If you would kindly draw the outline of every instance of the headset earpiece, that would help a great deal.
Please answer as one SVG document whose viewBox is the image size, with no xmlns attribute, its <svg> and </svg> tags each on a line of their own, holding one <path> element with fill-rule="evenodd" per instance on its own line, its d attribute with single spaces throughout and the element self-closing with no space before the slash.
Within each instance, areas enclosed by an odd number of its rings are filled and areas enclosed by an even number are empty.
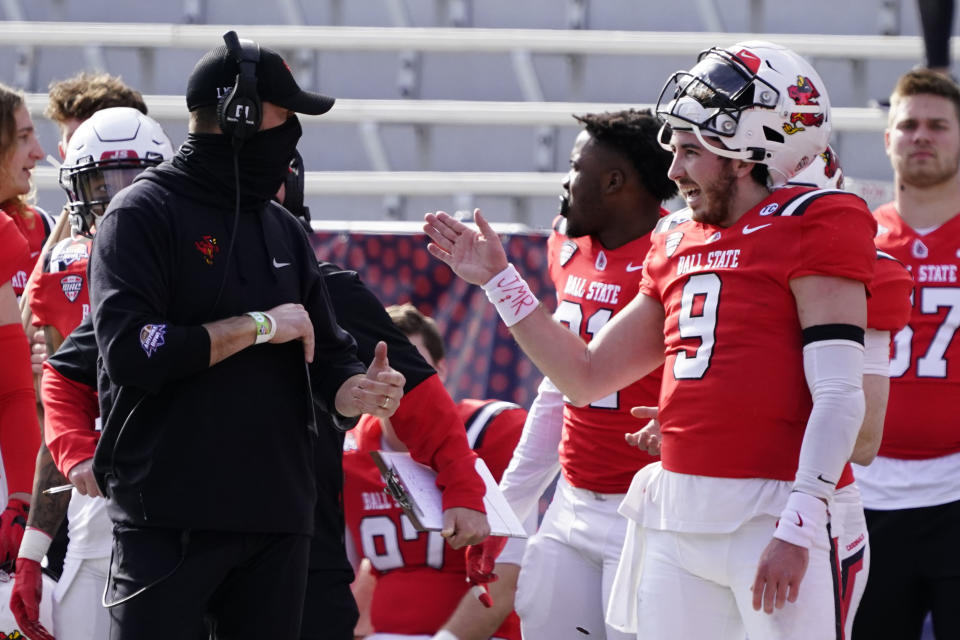
<svg viewBox="0 0 960 640">
<path fill-rule="evenodd" d="M 218 105 L 218 118 L 221 130 L 231 136 L 237 146 L 249 139 L 260 130 L 262 108 L 257 89 L 257 79 L 256 70 L 260 57 L 259 45 L 249 40 L 240 41 L 235 31 L 229 31 L 223 36 L 228 52 L 237 62 L 239 69 L 234 86 Z"/>
</svg>

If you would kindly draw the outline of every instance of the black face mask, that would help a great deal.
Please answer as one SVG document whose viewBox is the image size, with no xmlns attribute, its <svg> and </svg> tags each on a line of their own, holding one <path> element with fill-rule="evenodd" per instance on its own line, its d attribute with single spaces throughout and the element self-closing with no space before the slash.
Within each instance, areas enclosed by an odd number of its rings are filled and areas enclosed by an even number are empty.
<svg viewBox="0 0 960 640">
<path fill-rule="evenodd" d="M 242 209 L 258 205 L 273 198 L 286 176 L 290 162 L 302 133 L 300 122 L 296 116 L 291 116 L 283 125 L 260 131 L 245 142 L 238 156 L 240 199 Z M 222 134 L 202 134 L 190 133 L 173 160 L 174 165 L 196 178 L 201 178 L 218 197 L 229 196 L 231 200 L 222 200 L 221 205 L 230 206 L 236 187 L 233 160 L 234 152 L 230 136 Z"/>
</svg>

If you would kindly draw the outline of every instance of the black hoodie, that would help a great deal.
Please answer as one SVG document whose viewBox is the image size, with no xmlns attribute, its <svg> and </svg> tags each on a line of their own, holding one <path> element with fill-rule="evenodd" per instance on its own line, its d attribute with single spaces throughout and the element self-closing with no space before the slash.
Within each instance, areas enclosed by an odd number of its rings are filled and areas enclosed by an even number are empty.
<svg viewBox="0 0 960 640">
<path fill-rule="evenodd" d="M 206 174 L 185 162 L 182 155 L 146 172 L 113 199 L 96 235 L 90 269 L 93 320 L 101 358 L 97 371 L 104 430 L 93 462 L 96 476 L 107 497 L 112 520 L 138 525 L 227 531 L 311 533 L 315 493 L 311 404 L 301 341 L 252 346 L 209 368 L 210 337 L 200 324 L 290 302 L 302 303 L 311 314 L 316 338 L 316 354 L 310 370 L 316 402 L 331 412 L 336 391 L 347 378 L 366 369 L 356 358 L 354 341 L 337 326 L 323 279 L 302 227 L 288 212 L 267 200 L 244 192 L 230 265 L 226 259 L 233 226 L 235 196 L 230 171 Z M 222 297 L 214 303 L 225 276 Z"/>
</svg>

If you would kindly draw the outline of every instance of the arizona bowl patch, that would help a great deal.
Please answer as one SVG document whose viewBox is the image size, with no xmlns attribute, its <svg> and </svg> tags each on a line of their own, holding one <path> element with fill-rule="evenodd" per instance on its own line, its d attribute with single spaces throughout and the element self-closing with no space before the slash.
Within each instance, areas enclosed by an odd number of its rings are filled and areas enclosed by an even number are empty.
<svg viewBox="0 0 960 640">
<path fill-rule="evenodd" d="M 167 329 L 165 324 L 147 324 L 142 327 L 140 334 L 140 343 L 148 358 L 165 344 L 165 334 Z"/>
<path fill-rule="evenodd" d="M 65 276 L 60 280 L 62 291 L 69 302 L 74 303 L 82 290 L 83 282 L 83 278 L 79 275 L 74 274 Z"/>
</svg>

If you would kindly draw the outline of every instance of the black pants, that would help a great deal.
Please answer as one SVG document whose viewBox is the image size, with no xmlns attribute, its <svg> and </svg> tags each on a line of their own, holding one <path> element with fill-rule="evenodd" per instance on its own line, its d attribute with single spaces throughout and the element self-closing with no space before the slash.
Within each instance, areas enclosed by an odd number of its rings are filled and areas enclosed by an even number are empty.
<svg viewBox="0 0 960 640">
<path fill-rule="evenodd" d="M 285 534 L 258 534 L 202 531 L 187 532 L 116 525 L 114 529 L 114 553 L 107 593 L 107 603 L 123 601 L 111 609 L 110 640 L 144 640 L 159 639 L 204 640 L 212 635 L 219 639 L 246 639 L 264 634 L 274 640 L 294 640 L 298 637 L 306 575 L 309 538 L 303 535 Z"/>
<path fill-rule="evenodd" d="M 932 613 L 935 637 L 945 639 L 960 638 L 960 501 L 937 506 L 889 511 L 865 510 L 871 549 L 871 563 L 865 592 L 854 622 L 853 640 L 875 640 L 879 639 L 914 640 L 921 638 L 923 622 L 928 612 Z"/>
<path fill-rule="evenodd" d="M 352 571 L 319 571 L 311 570 L 308 576 L 300 636 L 300 640 L 353 640 L 354 630 L 359 617 L 359 612 L 350 587 L 353 577 Z"/>
</svg>

